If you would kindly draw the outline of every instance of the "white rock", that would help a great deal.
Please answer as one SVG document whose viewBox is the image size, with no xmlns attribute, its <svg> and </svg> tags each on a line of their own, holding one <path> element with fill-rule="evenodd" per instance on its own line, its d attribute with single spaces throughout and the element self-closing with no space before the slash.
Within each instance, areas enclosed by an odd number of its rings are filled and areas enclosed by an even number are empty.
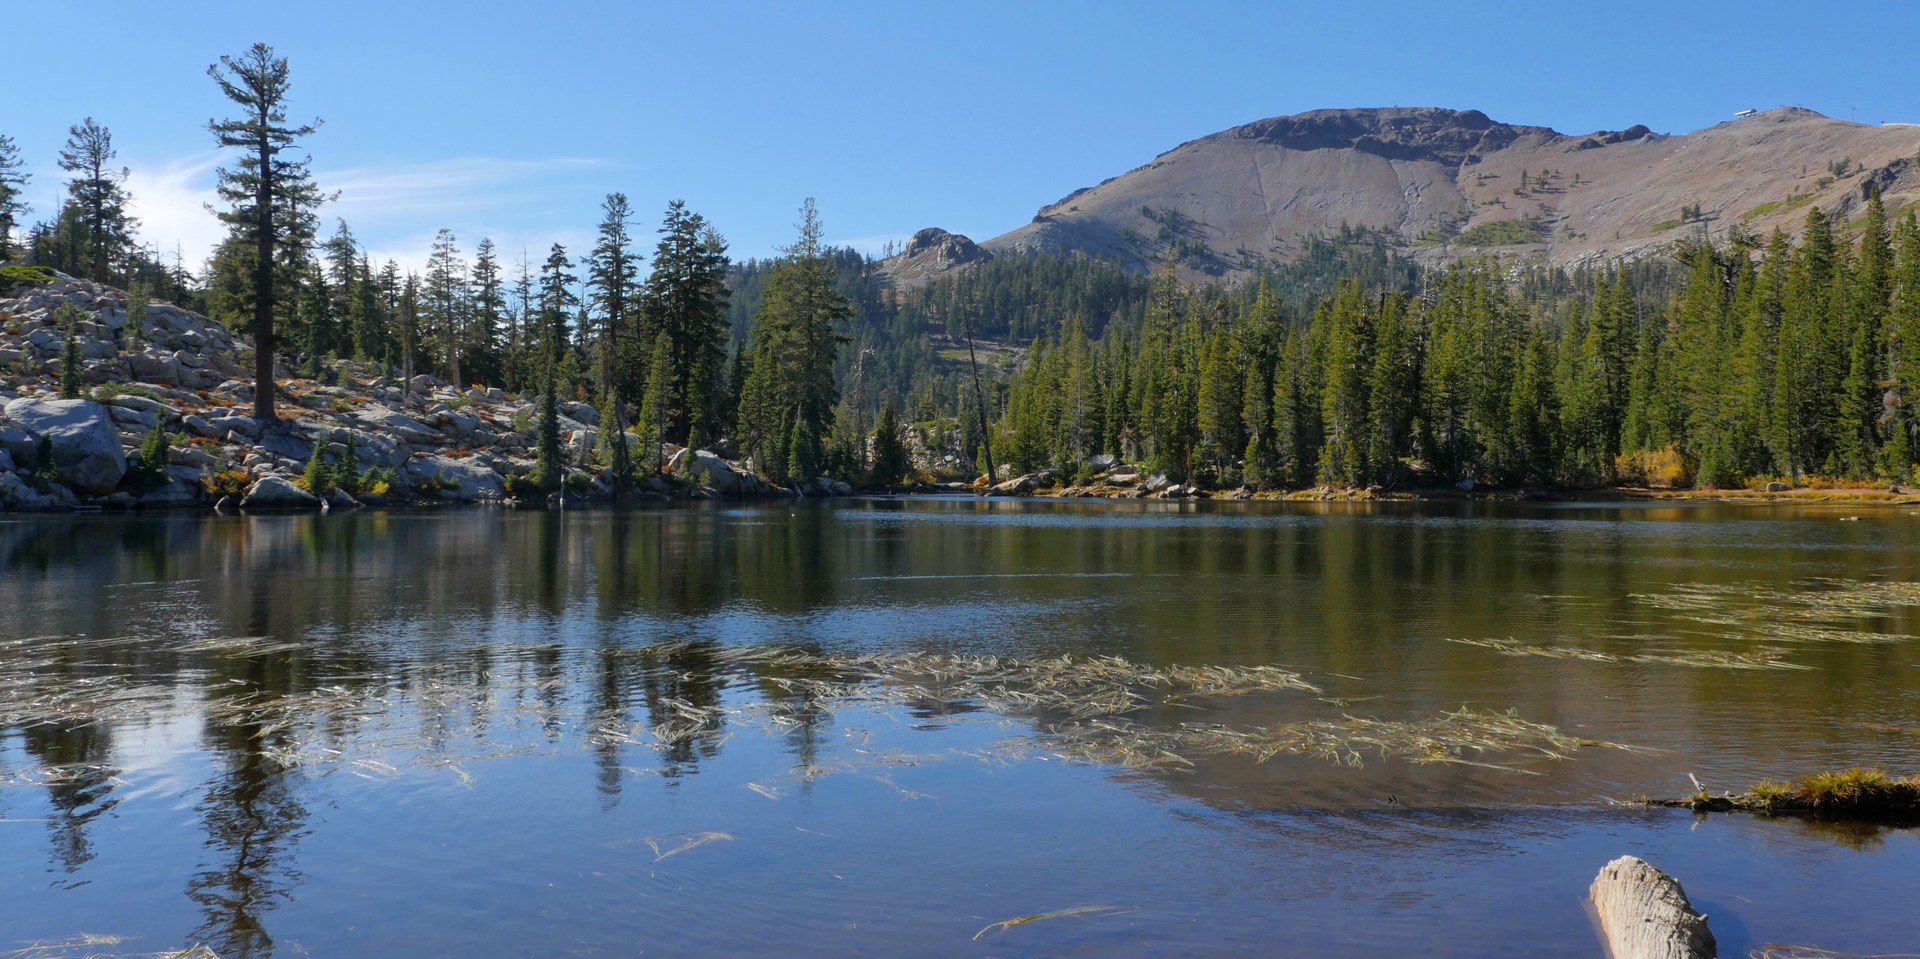
<svg viewBox="0 0 1920 959">
<path fill-rule="evenodd" d="M 51 438 L 56 476 L 59 481 L 80 491 L 99 494 L 111 493 L 125 475 L 127 466 L 118 433 L 104 407 L 89 400 L 46 400 L 22 398 L 8 403 L 5 409 L 8 421 L 40 438 Z"/>
<path fill-rule="evenodd" d="M 240 504 L 244 508 L 294 508 L 318 506 L 318 498 L 294 485 L 290 480 L 279 476 L 269 476 L 257 481 Z"/>
</svg>

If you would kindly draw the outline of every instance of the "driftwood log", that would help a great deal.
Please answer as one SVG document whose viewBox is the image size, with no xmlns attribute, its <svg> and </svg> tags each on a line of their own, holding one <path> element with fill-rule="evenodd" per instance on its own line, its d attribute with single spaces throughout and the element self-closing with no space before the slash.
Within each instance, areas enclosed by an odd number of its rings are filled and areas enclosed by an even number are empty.
<svg viewBox="0 0 1920 959">
<path fill-rule="evenodd" d="M 1717 944 L 1707 925 L 1707 917 L 1694 910 L 1679 882 L 1655 867 L 1635 857 L 1625 855 L 1603 866 L 1589 891 L 1606 946 L 1613 959 L 1717 959 Z"/>
</svg>

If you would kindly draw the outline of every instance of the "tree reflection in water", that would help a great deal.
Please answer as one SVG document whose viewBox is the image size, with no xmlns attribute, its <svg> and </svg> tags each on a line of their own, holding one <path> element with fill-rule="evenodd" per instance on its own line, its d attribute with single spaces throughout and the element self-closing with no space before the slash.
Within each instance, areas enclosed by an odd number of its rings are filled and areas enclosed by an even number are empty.
<svg viewBox="0 0 1920 959">
<path fill-rule="evenodd" d="M 271 756 L 274 747 L 286 745 L 286 731 L 260 721 L 269 707 L 303 688 L 304 655 L 281 653 L 225 660 L 205 687 L 207 699 L 205 745 L 219 769 L 196 808 L 203 820 L 209 861 L 187 882 L 186 895 L 200 906 L 205 919 L 193 935 L 225 959 L 265 959 L 273 954 L 274 941 L 265 924 L 265 914 L 290 897 L 301 876 L 292 863 L 297 843 L 307 832 L 308 811 L 298 798 L 301 777 Z M 258 591 L 252 601 L 255 626 L 265 626 L 267 596 Z"/>
</svg>

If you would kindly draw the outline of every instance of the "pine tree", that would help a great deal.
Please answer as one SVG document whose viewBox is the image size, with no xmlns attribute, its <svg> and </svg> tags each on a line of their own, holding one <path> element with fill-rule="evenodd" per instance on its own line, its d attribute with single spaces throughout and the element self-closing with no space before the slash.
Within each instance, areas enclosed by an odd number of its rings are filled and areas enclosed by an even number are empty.
<svg viewBox="0 0 1920 959">
<path fill-rule="evenodd" d="M 813 480 L 824 456 L 823 439 L 830 433 L 839 394 L 833 371 L 838 346 L 847 339 L 837 325 L 854 314 L 851 303 L 835 288 L 832 264 L 821 245 L 822 227 L 811 197 L 803 204 L 799 238 L 769 278 L 753 332 L 753 365 L 742 391 L 739 430 L 743 444 L 765 471 L 794 481 Z"/>
<path fill-rule="evenodd" d="M 902 442 L 896 414 L 892 403 L 883 405 L 873 436 L 873 453 L 874 463 L 872 471 L 873 482 L 885 486 L 891 486 L 903 481 L 912 469 L 906 445 Z"/>
<path fill-rule="evenodd" d="M 721 376 L 728 336 L 726 316 L 728 302 L 726 245 L 699 214 L 688 212 L 683 201 L 674 200 L 669 205 L 661 226 L 651 271 L 645 286 L 645 323 L 648 331 L 667 333 L 672 350 L 671 389 L 676 405 L 671 411 L 667 437 L 670 441 L 689 442 L 695 433 L 714 433 L 723 430 Z"/>
<path fill-rule="evenodd" d="M 301 485 L 312 495 L 322 497 L 331 492 L 335 485 L 335 473 L 326 460 L 327 441 L 322 438 L 316 438 L 301 478 Z"/>
<path fill-rule="evenodd" d="M 1364 484 L 1371 475 L 1366 456 L 1372 445 L 1370 436 L 1369 379 L 1374 365 L 1375 327 L 1372 316 L 1367 315 L 1364 298 L 1356 282 L 1343 280 L 1332 298 L 1317 311 L 1312 324 L 1323 327 L 1325 381 L 1321 393 L 1322 416 L 1326 429 L 1319 457 L 1320 476 L 1325 482 L 1350 485 Z"/>
<path fill-rule="evenodd" d="M 131 350 L 139 350 L 146 339 L 146 325 L 149 312 L 149 299 L 145 286 L 136 283 L 129 291 L 125 307 L 125 323 L 123 335 L 126 346 Z"/>
<path fill-rule="evenodd" d="M 84 384 L 82 373 L 83 352 L 80 338 L 79 324 L 83 316 L 81 309 L 67 302 L 56 309 L 54 319 L 62 330 L 64 341 L 61 359 L 60 392 L 61 399 L 81 399 Z"/>
<path fill-rule="evenodd" d="M 344 437 L 344 452 L 335 470 L 335 478 L 338 486 L 355 495 L 361 491 L 362 479 L 358 461 L 357 434 L 354 430 L 346 430 Z"/>
<path fill-rule="evenodd" d="M 594 349 L 598 357 L 597 375 L 602 390 L 621 388 L 629 395 L 638 395 L 644 385 L 631 375 L 621 375 L 621 366 L 638 367 L 637 358 L 624 356 L 637 348 L 627 344 L 636 336 L 632 327 L 638 266 L 632 252 L 628 226 L 630 212 L 627 196 L 618 192 L 606 195 L 602 206 L 604 217 L 598 228 L 598 241 L 588 257 L 586 282 L 591 306 L 599 320 L 594 330 Z"/>
<path fill-rule="evenodd" d="M 626 430 L 623 425 L 617 389 L 609 389 L 604 394 L 600 411 L 601 423 L 600 442 L 609 451 L 612 488 L 616 495 L 631 489 L 634 484 L 634 469 Z"/>
<path fill-rule="evenodd" d="M 274 406 L 274 320 L 277 254 L 284 249 L 304 249 L 314 234 L 315 210 L 324 199 L 308 172 L 310 159 L 292 160 L 282 155 L 296 148 L 296 140 L 317 130 L 318 123 L 290 127 L 286 118 L 286 100 L 289 89 L 287 60 L 274 57 L 272 47 L 257 43 L 237 58 L 225 56 L 207 70 L 223 94 L 243 110 L 241 118 L 210 122 L 209 129 L 220 146 L 242 150 L 236 166 L 220 168 L 218 193 L 232 208 L 220 215 L 252 249 L 254 259 L 251 285 L 255 358 L 254 416 L 263 422 L 277 422 Z"/>
<path fill-rule="evenodd" d="M 507 313 L 505 292 L 495 247 L 491 239 L 483 237 L 478 246 L 472 276 L 471 322 L 472 330 L 467 346 L 467 367 L 480 382 L 499 385 L 503 376 L 503 337 L 502 322 Z"/>
<path fill-rule="evenodd" d="M 579 279 L 570 272 L 573 266 L 563 245 L 554 243 L 539 275 L 539 319 L 534 339 L 543 368 L 557 362 L 569 345 L 569 311 L 578 307 L 580 303 L 573 290 Z"/>
<path fill-rule="evenodd" d="M 1372 365 L 1367 382 L 1370 417 L 1367 459 L 1373 481 L 1390 484 L 1401 480 L 1403 458 L 1411 454 L 1419 391 L 1419 332 L 1404 299 L 1396 293 L 1382 294 Z"/>
<path fill-rule="evenodd" d="M 636 426 L 645 444 L 644 460 L 652 470 L 659 470 L 662 444 L 667 441 L 666 435 L 671 423 L 671 411 L 675 402 L 671 393 L 673 387 L 671 341 L 665 330 L 655 334 L 649 356 L 645 392 Z"/>
<path fill-rule="evenodd" d="M 399 353 L 402 381 L 401 386 L 410 403 L 421 329 L 420 286 L 416 275 L 408 272 L 402 285 L 395 316 L 395 346 Z"/>
<path fill-rule="evenodd" d="M 1890 387 L 1888 472 L 1900 478 L 1909 477 L 1913 462 L 1920 456 L 1920 221 L 1911 211 L 1896 229 L 1893 244 L 1896 251 L 1896 263 L 1891 280 L 1891 305 L 1888 322 L 1889 383 Z"/>
<path fill-rule="evenodd" d="M 543 489 L 549 492 L 559 489 L 564 482 L 566 462 L 563 455 L 558 418 L 558 401 L 555 363 L 549 362 L 545 376 L 545 384 L 537 433 L 538 469 L 538 482 Z"/>
<path fill-rule="evenodd" d="M 12 136 L 0 135 L 0 261 L 14 259 L 12 232 L 19 218 L 32 210 L 23 198 L 26 186 L 32 175 L 22 171 L 24 165 L 19 156 L 18 148 Z"/>
<path fill-rule="evenodd" d="M 469 297 L 465 264 L 456 245 L 456 238 L 450 230 L 443 228 L 437 232 L 431 248 L 425 280 L 423 304 L 425 333 L 434 346 L 448 381 L 457 388 L 465 384 L 461 362 L 462 353 L 468 347 L 467 320 Z"/>
<path fill-rule="evenodd" d="M 103 282 L 111 281 L 111 268 L 123 260 L 132 249 L 132 231 L 136 221 L 125 211 L 129 200 L 124 184 L 129 175 L 127 168 L 113 169 L 109 165 L 116 155 L 110 131 L 89 117 L 70 128 L 69 137 L 60 153 L 59 166 L 74 176 L 68 183 L 69 202 L 85 226 L 90 278 Z"/>
</svg>

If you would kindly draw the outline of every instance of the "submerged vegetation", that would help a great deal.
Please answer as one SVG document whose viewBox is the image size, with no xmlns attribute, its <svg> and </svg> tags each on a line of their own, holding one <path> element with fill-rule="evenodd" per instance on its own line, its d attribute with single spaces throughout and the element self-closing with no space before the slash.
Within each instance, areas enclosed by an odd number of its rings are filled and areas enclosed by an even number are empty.
<svg viewBox="0 0 1920 959">
<path fill-rule="evenodd" d="M 1210 711 L 1221 698 L 1322 691 L 1299 674 L 1280 666 L 1147 666 L 1114 656 L 1013 658 L 928 652 L 832 653 L 791 646 L 728 646 L 688 641 L 601 651 L 594 664 L 654 689 L 644 723 L 620 709 L 595 710 L 580 740 L 591 749 L 635 746 L 655 750 L 672 762 L 745 729 L 777 731 L 847 710 L 918 710 L 953 716 L 977 711 L 1026 721 L 1030 731 L 1004 740 L 989 762 L 1048 754 L 1141 770 L 1182 770 L 1204 756 L 1233 756 L 1263 762 L 1290 754 L 1357 766 L 1369 755 L 1416 763 L 1456 763 L 1519 769 L 1525 761 L 1560 759 L 1595 743 L 1507 713 L 1463 709 L 1420 720 L 1345 716 L 1259 726 L 1238 726 L 1206 721 L 1165 721 L 1162 710 L 1179 706 Z M 192 706 L 211 723 L 250 730 L 263 752 L 282 768 L 345 769 L 363 775 L 390 775 L 406 764 L 450 769 L 464 779 L 467 761 L 536 750 L 544 737 L 509 746 L 499 736 L 468 733 L 444 724 L 477 701 L 512 708 L 493 724 L 551 728 L 541 710 L 567 682 L 566 672 L 537 666 L 555 653 L 551 648 L 489 646 L 484 655 L 496 668 L 486 677 L 420 665 L 397 675 L 344 674 L 299 693 L 222 692 Z M 45 668 L 82 650 L 112 647 L 114 641 L 45 637 L 6 644 L 0 691 L 0 727 L 71 726 L 140 719 L 184 706 L 172 690 L 112 672 L 82 680 Z M 283 655 L 298 645 L 241 637 L 176 642 L 172 655 L 236 660 Z M 96 771 L 49 767 L 0 772 L 5 780 L 45 782 Z M 852 766 L 804 765 L 790 775 L 802 781 Z M 694 663 L 713 675 L 706 689 L 686 687 Z M 778 799 L 779 786 L 760 783 L 754 791 Z M 746 695 L 720 695 L 729 686 Z"/>
</svg>

